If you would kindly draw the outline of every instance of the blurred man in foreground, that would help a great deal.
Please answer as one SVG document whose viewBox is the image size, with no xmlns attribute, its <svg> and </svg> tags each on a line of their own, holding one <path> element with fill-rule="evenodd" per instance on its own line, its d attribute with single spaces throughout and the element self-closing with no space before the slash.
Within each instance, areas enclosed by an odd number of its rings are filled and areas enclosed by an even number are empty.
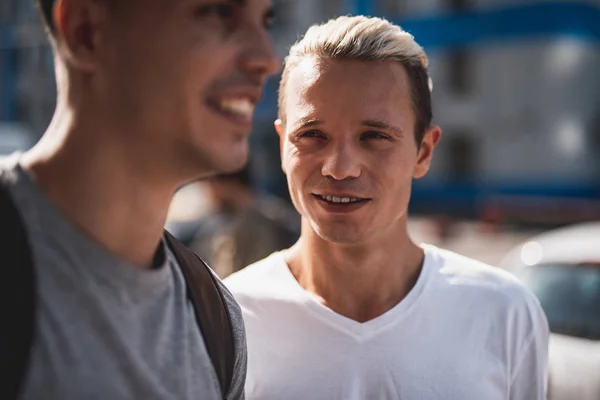
<svg viewBox="0 0 600 400">
<path fill-rule="evenodd" d="M 409 34 L 383 19 L 359 17 L 342 17 L 311 29 L 289 51 L 280 85 L 279 118 L 275 125 L 281 141 L 282 164 L 294 204 L 302 216 L 302 232 L 299 241 L 288 250 L 272 255 L 225 280 L 241 305 L 248 333 L 249 361 L 246 391 L 250 399 L 403 399 L 452 400 L 477 399 L 545 400 L 548 324 L 536 298 L 508 273 L 433 246 L 414 244 L 407 233 L 407 213 L 412 181 L 426 175 L 442 130 L 432 123 L 431 99 L 426 55 Z"/>
<path fill-rule="evenodd" d="M 3 320 L 0 397 L 4 399 L 16 397 L 2 391 L 18 388 L 20 399 L 242 399 L 246 365 L 245 339 L 239 307 L 217 279 L 214 283 L 229 319 L 234 365 L 226 382 L 216 379 L 224 374 L 214 363 L 222 349 L 211 345 L 196 318 L 197 309 L 189 303 L 190 282 L 174 249 L 180 246 L 163 233 L 168 207 L 175 189 L 194 179 L 241 168 L 246 161 L 253 111 L 268 76 L 280 68 L 267 32 L 272 15 L 269 0 L 228 1 L 138 0 L 38 0 L 54 48 L 58 95 L 55 116 L 40 142 L 24 155 L 15 154 L 2 168 L 2 213 L 14 217 L 8 206 L 15 204 L 30 250 L 22 263 L 4 257 L 3 271 L 19 271 L 33 263 L 35 294 L 34 328 L 30 355 L 12 359 L 5 356 L 18 344 L 21 319 L 5 317 L 31 298 L 9 298 L 11 279 L 3 279 L 1 303 Z M 11 232 L 3 232 L 3 254 L 13 250 L 4 245 Z M 25 374 L 14 377 L 22 367 Z M 213 280 L 208 269 L 204 277 Z"/>
</svg>

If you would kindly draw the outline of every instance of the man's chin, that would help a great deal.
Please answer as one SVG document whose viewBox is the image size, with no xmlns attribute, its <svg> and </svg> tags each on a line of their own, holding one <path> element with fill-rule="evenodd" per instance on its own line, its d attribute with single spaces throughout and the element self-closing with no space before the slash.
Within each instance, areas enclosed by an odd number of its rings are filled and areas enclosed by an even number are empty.
<svg viewBox="0 0 600 400">
<path fill-rule="evenodd" d="M 231 158 L 226 159 L 222 162 L 218 168 L 217 174 L 224 173 L 232 173 L 237 172 L 244 168 L 247 164 L 249 159 L 249 155 L 247 151 L 245 151 L 238 154 L 232 152 Z"/>
<path fill-rule="evenodd" d="M 325 241 L 332 243 L 350 245 L 363 243 L 366 239 L 363 233 L 350 226 L 332 226 L 326 223 L 324 224 L 317 224 L 313 225 L 313 229 L 318 236 Z"/>
<path fill-rule="evenodd" d="M 234 173 L 239 171 L 245 167 L 248 161 L 249 156 L 247 151 L 239 152 L 232 152 L 221 159 L 217 160 L 216 158 L 213 158 L 212 167 L 207 173 L 212 176 L 222 174 Z"/>
<path fill-rule="evenodd" d="M 195 155 L 184 164 L 179 163 L 178 176 L 184 174 L 186 182 L 191 182 L 196 180 L 209 178 L 217 175 L 237 172 L 244 168 L 249 158 L 247 152 L 243 152 L 237 153 L 233 152 L 225 157 L 221 157 L 209 156 L 205 153 Z"/>
</svg>

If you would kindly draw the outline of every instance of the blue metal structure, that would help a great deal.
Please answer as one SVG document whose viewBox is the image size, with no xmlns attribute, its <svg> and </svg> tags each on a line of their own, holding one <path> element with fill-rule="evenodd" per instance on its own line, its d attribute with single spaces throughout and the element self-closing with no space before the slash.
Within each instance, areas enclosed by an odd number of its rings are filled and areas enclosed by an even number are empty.
<svg viewBox="0 0 600 400">
<path fill-rule="evenodd" d="M 600 8 L 586 3 L 564 2 L 549 2 L 518 5 L 482 11 L 471 11 L 448 15 L 434 15 L 397 21 L 403 28 L 414 35 L 416 39 L 427 51 L 450 50 L 467 46 L 485 46 L 497 43 L 505 44 L 514 40 L 522 41 L 535 39 L 572 38 L 582 41 L 587 41 L 600 45 Z"/>
</svg>

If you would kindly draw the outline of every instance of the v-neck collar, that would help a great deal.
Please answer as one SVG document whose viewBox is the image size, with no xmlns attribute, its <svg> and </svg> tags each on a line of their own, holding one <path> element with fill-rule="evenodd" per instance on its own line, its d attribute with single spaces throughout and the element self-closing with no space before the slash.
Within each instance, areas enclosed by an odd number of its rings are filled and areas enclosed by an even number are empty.
<svg viewBox="0 0 600 400">
<path fill-rule="evenodd" d="M 353 320 L 334 311 L 321 303 L 315 295 L 305 290 L 298 282 L 291 272 L 287 263 L 284 258 L 284 251 L 273 254 L 276 259 L 277 270 L 281 271 L 280 281 L 284 283 L 286 288 L 293 297 L 301 301 L 302 305 L 316 317 L 359 341 L 365 341 L 379 333 L 386 327 L 405 318 L 412 310 L 418 299 L 425 290 L 435 263 L 435 255 L 429 245 L 422 245 L 425 255 L 422 268 L 416 283 L 410 291 L 402 300 L 389 310 L 377 317 L 363 323 Z"/>
</svg>

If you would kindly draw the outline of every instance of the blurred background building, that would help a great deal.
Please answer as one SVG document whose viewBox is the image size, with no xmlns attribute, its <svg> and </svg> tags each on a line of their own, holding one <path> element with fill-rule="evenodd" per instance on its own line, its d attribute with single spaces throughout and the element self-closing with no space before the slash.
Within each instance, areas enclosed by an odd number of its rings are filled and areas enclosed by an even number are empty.
<svg viewBox="0 0 600 400">
<path fill-rule="evenodd" d="M 312 24 L 342 14 L 366 14 L 386 17 L 411 32 L 428 53 L 433 84 L 434 119 L 444 130 L 429 176 L 415 183 L 411 206 L 415 228 L 431 241 L 454 238 L 468 248 L 481 252 L 485 261 L 496 261 L 490 249 L 481 243 L 481 229 L 494 233 L 491 242 L 502 243 L 500 227 L 510 223 L 512 235 L 525 227 L 539 229 L 600 218 L 600 0 L 575 1 L 513 0 L 274 0 L 277 17 L 272 33 L 278 53 L 283 57 L 292 43 Z M 29 147 L 43 132 L 53 113 L 55 93 L 51 52 L 31 0 L 1 0 L 0 5 L 0 154 Z M 258 112 L 252 140 L 254 191 L 287 199 L 287 186 L 280 170 L 279 145 L 272 123 L 276 116 L 276 93 L 279 76 L 269 82 Z"/>
</svg>

